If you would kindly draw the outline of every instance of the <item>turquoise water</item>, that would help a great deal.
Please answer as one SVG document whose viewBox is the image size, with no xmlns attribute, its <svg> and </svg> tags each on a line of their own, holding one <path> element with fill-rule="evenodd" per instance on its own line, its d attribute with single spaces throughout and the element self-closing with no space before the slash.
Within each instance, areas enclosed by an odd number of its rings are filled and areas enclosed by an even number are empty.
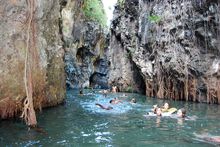
<svg viewBox="0 0 220 147">
<path fill-rule="evenodd" d="M 123 100 L 123 103 L 116 105 L 110 105 L 114 108 L 111 110 L 103 110 L 96 106 L 95 103 L 100 103 L 107 106 L 110 99 L 124 95 L 123 93 L 109 94 L 106 99 L 102 94 L 96 93 L 90 93 L 90 91 L 84 91 L 85 95 L 80 97 L 75 90 L 67 91 L 67 97 L 66 104 L 54 108 L 44 109 L 42 113 L 38 115 L 38 124 L 44 130 L 40 132 L 33 130 L 28 131 L 25 125 L 18 120 L 16 121 L 0 121 L 0 146 L 50 146 L 54 147 L 59 146 L 79 146 L 100 147 L 104 146 L 113 147 L 135 147 L 133 146 L 143 147 L 147 146 L 152 147 L 206 147 L 219 146 L 216 144 L 207 142 L 197 138 L 196 134 L 201 134 L 208 133 L 212 135 L 220 135 L 220 106 L 216 105 L 196 104 L 198 103 L 167 101 L 173 106 L 179 108 L 184 107 L 187 109 L 187 113 L 190 119 L 185 120 L 181 119 L 166 117 L 145 117 L 144 115 L 150 110 L 152 105 L 157 103 L 157 104 L 162 105 L 165 101 L 155 99 L 136 94 L 127 94 L 127 97 L 120 97 L 119 99 Z M 134 96 L 137 100 L 137 104 L 130 104 L 128 101 Z"/>
</svg>

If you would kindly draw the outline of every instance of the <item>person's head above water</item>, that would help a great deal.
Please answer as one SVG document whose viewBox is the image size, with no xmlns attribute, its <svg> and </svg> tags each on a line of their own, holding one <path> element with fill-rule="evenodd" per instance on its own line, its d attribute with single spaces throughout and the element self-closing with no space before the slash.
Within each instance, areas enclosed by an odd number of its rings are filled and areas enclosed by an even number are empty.
<svg viewBox="0 0 220 147">
<path fill-rule="evenodd" d="M 84 90 L 80 89 L 79 94 L 82 95 L 83 95 L 83 91 Z"/>
<path fill-rule="evenodd" d="M 156 104 L 152 106 L 154 107 L 152 108 L 157 108 L 159 106 Z"/>
<path fill-rule="evenodd" d="M 118 98 L 116 96 L 115 98 L 109 101 L 109 103 L 114 104 L 117 102 Z"/>
<path fill-rule="evenodd" d="M 131 103 L 136 103 L 136 99 L 134 98 L 132 98 L 130 102 Z"/>
<path fill-rule="evenodd" d="M 154 112 L 155 115 L 158 107 L 157 104 L 152 106 L 154 107 L 150 110 Z"/>
<path fill-rule="evenodd" d="M 114 103 L 114 100 L 110 100 L 109 103 Z"/>
<path fill-rule="evenodd" d="M 169 109 L 169 104 L 168 103 L 164 103 L 163 109 L 164 108 L 165 109 Z"/>
<path fill-rule="evenodd" d="M 109 103 L 114 104 L 122 103 L 121 99 L 120 101 L 117 97 L 109 101 Z"/>
<path fill-rule="evenodd" d="M 156 112 L 157 116 L 162 116 L 162 112 L 161 108 L 156 108 Z"/>
<path fill-rule="evenodd" d="M 178 110 L 177 113 L 178 117 L 180 117 L 184 118 L 186 116 L 186 112 L 185 108 L 182 108 Z"/>
</svg>

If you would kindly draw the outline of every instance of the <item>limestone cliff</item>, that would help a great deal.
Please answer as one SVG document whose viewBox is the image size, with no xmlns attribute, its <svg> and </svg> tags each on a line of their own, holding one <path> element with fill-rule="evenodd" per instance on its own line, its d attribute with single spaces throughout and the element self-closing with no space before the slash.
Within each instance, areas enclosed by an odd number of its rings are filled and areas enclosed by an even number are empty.
<svg viewBox="0 0 220 147">
<path fill-rule="evenodd" d="M 0 1 L 0 118 L 12 117 L 22 110 L 23 105 L 23 101 L 26 96 L 24 80 L 25 74 L 25 68 L 26 54 L 28 58 L 27 64 L 30 69 L 31 76 L 29 80 L 32 86 L 34 103 L 35 108 L 41 109 L 42 106 L 52 106 L 60 103 L 64 100 L 65 94 L 65 75 L 63 58 L 64 56 L 64 52 L 59 34 L 59 28 L 60 6 L 58 1 L 48 0 L 36 0 L 30 8 L 27 6 L 29 1 L 21 0 L 6 0 Z"/>
<path fill-rule="evenodd" d="M 50 0 L 46 1 L 40 0 L 20 0 L 11 0 L 7 1 L 0 1 L 0 89 L 0 118 L 12 117 L 20 113 L 24 105 L 23 103 L 26 97 L 27 89 L 33 93 L 34 109 L 41 109 L 41 107 L 52 106 L 63 102 L 65 97 L 66 83 L 70 88 L 88 87 L 92 86 L 105 88 L 109 86 L 107 82 L 109 62 L 106 59 L 105 53 L 107 49 L 106 42 L 106 33 L 104 33 L 105 23 L 105 14 L 100 0 L 55 0 L 57 1 Z"/>
<path fill-rule="evenodd" d="M 179 1 L 171 0 L 126 0 L 120 2 L 116 8 L 114 15 L 114 19 L 112 23 L 110 42 L 110 55 L 111 66 L 109 84 L 114 83 L 125 89 L 130 85 L 133 89 L 137 89 L 145 88 L 146 96 L 179 100 L 186 100 L 211 103 L 220 103 L 220 70 L 219 66 L 220 62 L 220 39 L 219 35 L 220 29 L 219 25 L 220 11 L 219 1 L 215 0 L 183 0 Z M 135 69 L 133 72 L 131 69 Z"/>
<path fill-rule="evenodd" d="M 102 7 L 88 7 L 85 5 L 92 5 L 96 3 L 101 6 L 102 5 L 101 1 L 97 0 L 93 1 L 89 0 L 77 0 L 73 1 L 69 0 L 62 0 L 62 8 L 61 12 L 62 20 L 61 24 L 62 28 L 63 39 L 65 51 L 65 64 L 66 64 L 65 68 L 67 75 L 67 80 L 66 80 L 68 87 L 72 88 L 91 87 L 89 86 L 103 88 L 107 87 L 108 68 L 109 64 L 106 58 L 105 52 L 107 48 L 106 45 L 106 33 L 104 32 L 104 28 L 98 20 L 103 21 L 96 17 L 98 17 L 102 14 Z M 92 18 L 95 17 L 95 19 Z M 101 9 L 101 10 L 96 9 Z"/>
</svg>

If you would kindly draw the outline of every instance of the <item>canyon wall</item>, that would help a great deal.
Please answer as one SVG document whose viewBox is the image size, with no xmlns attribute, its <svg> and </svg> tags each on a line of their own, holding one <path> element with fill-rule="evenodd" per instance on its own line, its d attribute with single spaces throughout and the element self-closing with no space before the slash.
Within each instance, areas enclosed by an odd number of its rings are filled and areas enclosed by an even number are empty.
<svg viewBox="0 0 220 147">
<path fill-rule="evenodd" d="M 140 91 L 143 87 L 147 96 L 168 99 L 212 103 L 220 103 L 220 71 L 219 67 L 220 63 L 220 36 L 219 38 L 220 29 L 219 25 L 220 11 L 219 1 L 215 0 L 182 0 L 178 1 L 172 0 L 127 0 L 119 2 L 114 13 L 114 19 L 111 27 L 110 48 L 109 55 L 111 63 L 110 72 L 109 83 L 117 85 L 122 89 L 126 89 L 130 87 L 134 90 Z"/>
<path fill-rule="evenodd" d="M 110 64 L 105 54 L 107 48 L 107 39 L 105 21 L 105 14 L 101 0 L 55 0 L 57 1 L 50 0 L 46 1 L 40 0 L 20 0 L 10 0 L 8 1 L 0 1 L 0 78 L 0 118 L 6 118 L 18 115 L 22 110 L 25 104 L 24 103 L 28 90 L 33 96 L 33 101 L 35 109 L 40 109 L 47 106 L 53 106 L 63 102 L 65 97 L 66 85 L 70 88 L 82 88 L 87 87 L 108 88 L 108 68 Z"/>
<path fill-rule="evenodd" d="M 64 51 L 60 37 L 59 30 L 59 26 L 60 8 L 59 1 L 47 0 L 25 1 L 27 0 L 8 0 L 6 1 L 0 1 L 0 118 L 13 117 L 22 110 L 24 100 L 26 96 L 25 87 L 25 81 L 29 81 L 33 93 L 34 107 L 37 109 L 41 109 L 41 107 L 57 105 L 57 104 L 62 103 L 65 97 L 65 75 L 63 58 L 64 56 Z M 28 74 L 31 75 L 27 80 L 25 77 L 26 68 L 28 68 Z"/>
<path fill-rule="evenodd" d="M 85 1 L 76 0 L 74 1 L 68 0 L 62 2 L 62 8 L 61 12 L 62 20 L 61 28 L 62 28 L 63 39 L 65 51 L 65 68 L 67 75 L 66 83 L 69 88 L 86 88 L 84 87 L 107 88 L 108 86 L 107 80 L 108 78 L 108 71 L 109 63 L 105 54 L 108 48 L 107 45 L 107 34 L 105 31 L 106 26 L 102 26 L 99 20 L 102 21 L 99 15 L 105 15 L 101 1 L 97 0 L 93 1 L 89 0 Z M 91 7 L 95 4 L 93 3 L 97 3 L 96 7 Z"/>
</svg>

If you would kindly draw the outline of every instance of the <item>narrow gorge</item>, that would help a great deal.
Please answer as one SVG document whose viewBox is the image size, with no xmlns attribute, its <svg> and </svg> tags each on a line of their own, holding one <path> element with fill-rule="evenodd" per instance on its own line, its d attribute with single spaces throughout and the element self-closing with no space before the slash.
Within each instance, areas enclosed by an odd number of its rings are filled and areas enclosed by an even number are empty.
<svg viewBox="0 0 220 147">
<path fill-rule="evenodd" d="M 215 0 L 182 0 L 178 1 L 170 0 L 121 0 L 117 2 L 114 12 L 114 16 L 109 29 L 106 25 L 106 16 L 101 1 L 79 0 L 41 1 L 10 0 L 8 1 L 0 0 L 0 16 L 1 20 L 0 39 L 0 66 L 0 115 L 2 119 L 17 116 L 22 112 L 28 88 L 33 98 L 34 108 L 41 110 L 42 107 L 54 106 L 63 102 L 65 98 L 66 89 L 79 88 L 95 88 L 108 89 L 115 84 L 121 92 L 135 92 L 143 94 L 148 97 L 177 100 L 211 103 L 220 104 L 220 71 L 219 67 L 220 61 L 220 48 L 219 25 L 220 11 L 219 1 Z M 29 7 L 30 2 L 32 6 Z"/>
<path fill-rule="evenodd" d="M 216 147 L 220 145 L 220 40 L 220 0 L 215 0 L 0 0 L 0 142 L 1 146 L 43 146 L 47 147 L 60 146 L 97 146 L 116 147 L 120 146 L 149 147 Z"/>
</svg>

